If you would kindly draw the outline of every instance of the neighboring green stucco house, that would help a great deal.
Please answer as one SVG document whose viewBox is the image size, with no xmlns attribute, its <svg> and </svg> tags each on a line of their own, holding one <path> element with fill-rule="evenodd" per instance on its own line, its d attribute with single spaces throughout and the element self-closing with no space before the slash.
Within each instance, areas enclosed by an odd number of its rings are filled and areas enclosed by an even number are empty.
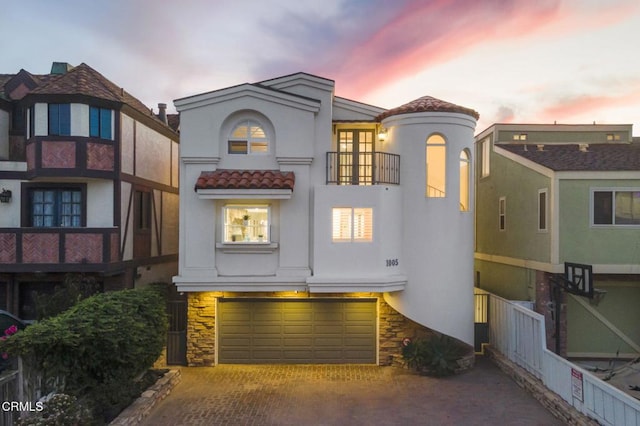
<svg viewBox="0 0 640 426">
<path fill-rule="evenodd" d="M 640 351 L 640 217 L 640 141 L 632 139 L 632 125 L 556 125 L 496 124 L 476 136 L 476 239 L 475 256 L 476 286 L 510 299 L 535 301 L 536 310 L 546 316 L 548 347 L 570 357 L 613 357 L 618 352 L 621 357 L 635 357 Z M 558 335 L 550 305 L 551 278 L 556 274 L 564 274 L 564 262 L 592 265 L 594 286 L 607 294 L 600 300 L 564 293 Z"/>
</svg>

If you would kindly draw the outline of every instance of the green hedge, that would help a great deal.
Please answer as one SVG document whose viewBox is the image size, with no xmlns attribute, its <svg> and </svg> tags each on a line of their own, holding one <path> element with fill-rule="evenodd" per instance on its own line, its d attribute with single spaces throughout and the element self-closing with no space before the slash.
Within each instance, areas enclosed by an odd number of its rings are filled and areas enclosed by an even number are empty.
<svg viewBox="0 0 640 426">
<path fill-rule="evenodd" d="M 42 373 L 46 388 L 44 392 L 56 391 L 73 395 L 91 408 L 96 417 L 111 417 L 113 411 L 121 408 L 122 400 L 138 376 L 150 368 L 161 353 L 166 341 L 166 318 L 165 301 L 161 292 L 156 287 L 143 288 L 98 294 L 83 300 L 60 315 L 46 319 L 31 326 L 0 343 L 0 351 L 21 356 L 27 368 L 32 368 Z"/>
</svg>

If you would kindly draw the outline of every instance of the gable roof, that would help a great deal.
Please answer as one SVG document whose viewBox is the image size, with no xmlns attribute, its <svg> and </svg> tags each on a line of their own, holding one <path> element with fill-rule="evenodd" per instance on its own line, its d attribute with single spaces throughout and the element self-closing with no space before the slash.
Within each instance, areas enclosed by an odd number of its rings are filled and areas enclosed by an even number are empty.
<svg viewBox="0 0 640 426">
<path fill-rule="evenodd" d="M 582 151 L 579 144 L 552 144 L 544 145 L 540 151 L 536 145 L 514 144 L 496 144 L 496 146 L 555 171 L 640 171 L 640 144 L 614 143 L 590 144 Z"/>
<path fill-rule="evenodd" d="M 424 96 L 422 97 L 400 106 L 384 112 L 377 116 L 376 120 L 380 121 L 390 116 L 404 114 L 422 112 L 446 112 L 466 114 L 473 117 L 477 120 L 479 117 L 479 113 L 474 110 L 438 99 L 430 96 Z"/>
</svg>

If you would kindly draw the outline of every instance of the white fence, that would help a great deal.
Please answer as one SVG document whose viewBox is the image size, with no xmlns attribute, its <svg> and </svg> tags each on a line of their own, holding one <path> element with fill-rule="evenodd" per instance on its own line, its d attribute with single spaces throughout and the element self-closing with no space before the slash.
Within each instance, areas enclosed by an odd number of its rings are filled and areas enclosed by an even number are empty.
<svg viewBox="0 0 640 426">
<path fill-rule="evenodd" d="M 542 381 L 544 385 L 582 413 L 606 425 L 640 426 L 640 402 L 624 392 L 601 380 L 585 370 L 550 351 L 546 348 L 545 333 L 545 321 L 543 316 L 524 307 L 489 293 L 489 330 L 491 346 L 515 363 Z"/>
</svg>

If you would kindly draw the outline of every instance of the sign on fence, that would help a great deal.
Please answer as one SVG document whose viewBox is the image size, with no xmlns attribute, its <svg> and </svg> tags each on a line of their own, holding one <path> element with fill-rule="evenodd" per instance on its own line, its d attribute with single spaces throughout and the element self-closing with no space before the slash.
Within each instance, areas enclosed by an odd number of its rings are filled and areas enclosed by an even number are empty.
<svg viewBox="0 0 640 426">
<path fill-rule="evenodd" d="M 583 401 L 583 373 L 573 368 L 571 368 L 572 393 L 573 397 L 579 399 L 577 400 Z"/>
</svg>

